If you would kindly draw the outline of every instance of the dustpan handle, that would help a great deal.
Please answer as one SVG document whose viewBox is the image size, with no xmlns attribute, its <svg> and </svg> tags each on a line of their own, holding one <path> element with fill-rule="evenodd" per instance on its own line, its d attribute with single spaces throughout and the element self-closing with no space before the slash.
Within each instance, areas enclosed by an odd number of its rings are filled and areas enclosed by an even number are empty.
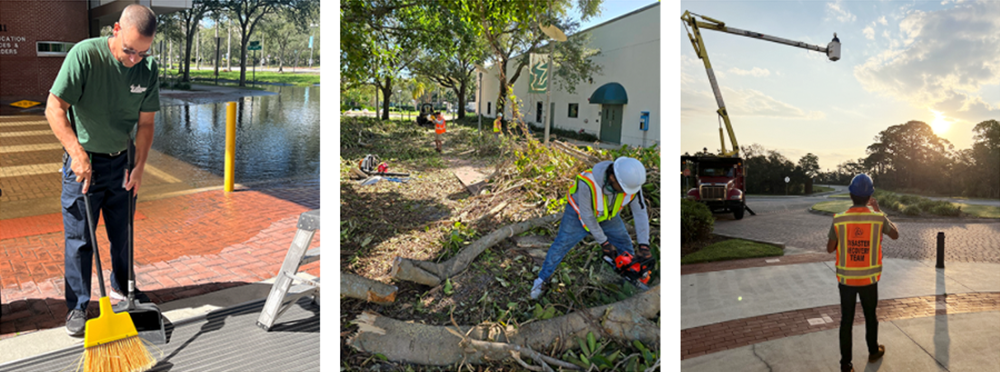
<svg viewBox="0 0 1000 372">
<path fill-rule="evenodd" d="M 107 297 L 105 285 L 103 279 L 103 275 L 99 253 L 99 249 L 97 245 L 96 233 L 95 226 L 92 215 L 92 209 L 89 197 L 89 192 L 83 195 L 84 197 L 86 218 L 88 226 L 88 231 L 91 237 L 91 246 L 94 252 L 94 257 L 98 279 L 99 281 L 100 297 Z"/>
<path fill-rule="evenodd" d="M 128 297 L 130 304 L 134 298 L 135 275 L 134 268 L 134 237 L 133 232 L 135 207 L 134 203 L 136 199 L 136 190 L 128 190 L 128 238 L 127 242 L 128 246 L 129 268 L 128 285 Z M 134 148 L 133 142 L 130 137 L 127 146 L 127 159 L 128 163 L 127 167 L 129 177 L 131 177 L 135 167 Z"/>
</svg>

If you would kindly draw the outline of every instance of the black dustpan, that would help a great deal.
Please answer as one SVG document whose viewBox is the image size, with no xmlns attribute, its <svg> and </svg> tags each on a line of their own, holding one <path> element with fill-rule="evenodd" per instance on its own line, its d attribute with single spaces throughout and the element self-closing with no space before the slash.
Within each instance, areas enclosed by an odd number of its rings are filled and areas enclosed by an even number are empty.
<svg viewBox="0 0 1000 372">
<path fill-rule="evenodd" d="M 167 340 L 162 312 L 154 303 L 138 303 L 134 298 L 135 279 L 134 266 L 134 243 L 133 234 L 135 194 L 130 191 L 128 216 L 128 246 L 129 266 L 128 289 L 127 299 L 116 304 L 113 308 L 114 313 L 128 312 L 131 317 L 140 338 L 154 344 L 166 344 Z M 134 167 L 134 157 L 133 146 L 130 140 L 127 152 L 130 172 Z"/>
</svg>

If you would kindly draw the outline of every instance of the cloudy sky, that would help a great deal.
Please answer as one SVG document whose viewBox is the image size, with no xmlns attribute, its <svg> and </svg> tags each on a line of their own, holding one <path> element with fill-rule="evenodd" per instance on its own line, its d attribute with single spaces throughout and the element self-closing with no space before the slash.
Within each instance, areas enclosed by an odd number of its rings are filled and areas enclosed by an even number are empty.
<svg viewBox="0 0 1000 372">
<path fill-rule="evenodd" d="M 758 144 L 777 150 L 794 162 L 810 151 L 819 156 L 822 169 L 832 169 L 845 160 L 861 158 L 880 130 L 915 119 L 931 124 L 937 134 L 961 149 L 971 147 L 973 140 L 972 126 L 986 119 L 1000 119 L 1000 1 L 942 1 L 929 2 L 859 1 L 816 2 L 812 1 L 683 1 L 680 12 L 687 10 L 725 22 L 732 27 L 825 46 L 836 32 L 842 44 L 841 60 L 832 63 L 821 53 L 704 29 L 702 34 L 740 145 Z M 714 152 L 719 149 L 717 107 L 702 63 L 695 54 L 681 20 L 665 20 L 663 27 L 676 29 L 680 38 L 681 98 L 681 152 L 695 152 L 705 147 Z"/>
</svg>

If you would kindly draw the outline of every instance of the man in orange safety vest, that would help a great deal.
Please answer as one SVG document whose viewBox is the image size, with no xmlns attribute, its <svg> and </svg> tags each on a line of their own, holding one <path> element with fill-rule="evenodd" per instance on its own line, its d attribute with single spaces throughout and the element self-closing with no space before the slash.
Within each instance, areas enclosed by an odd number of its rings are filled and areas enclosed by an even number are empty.
<svg viewBox="0 0 1000 372">
<path fill-rule="evenodd" d="M 446 123 L 442 113 L 440 112 L 436 112 L 433 121 L 435 125 L 435 137 L 436 151 L 440 154 L 442 151 L 442 138 L 446 130 Z"/>
<path fill-rule="evenodd" d="M 866 324 L 866 340 L 869 353 L 869 362 L 875 362 L 885 354 L 885 347 L 878 344 L 878 322 L 876 316 L 876 309 L 878 298 L 877 284 L 882 273 L 882 234 L 888 235 L 893 240 L 898 239 L 899 235 L 897 228 L 881 211 L 876 200 L 872 195 L 874 191 L 872 179 L 867 175 L 862 173 L 854 177 L 849 187 L 850 196 L 854 205 L 846 211 L 835 215 L 829 234 L 827 249 L 828 253 L 837 252 L 836 271 L 841 302 L 840 349 L 842 357 L 840 362 L 842 372 L 854 371 L 852 361 L 852 332 L 857 297 L 860 296 Z"/>
</svg>

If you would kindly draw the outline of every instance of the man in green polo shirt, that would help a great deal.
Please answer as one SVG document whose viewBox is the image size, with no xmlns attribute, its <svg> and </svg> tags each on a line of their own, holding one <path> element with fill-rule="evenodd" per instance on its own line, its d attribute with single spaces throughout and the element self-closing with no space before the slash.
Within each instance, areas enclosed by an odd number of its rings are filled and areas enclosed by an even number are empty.
<svg viewBox="0 0 1000 372">
<path fill-rule="evenodd" d="M 155 113 L 160 109 L 156 61 L 148 58 L 156 29 L 156 16 L 149 8 L 134 4 L 125 8 L 110 37 L 91 38 L 76 44 L 67 55 L 50 92 L 45 113 L 51 128 L 65 149 L 62 173 L 62 202 L 65 234 L 65 293 L 68 310 L 65 330 L 72 336 L 83 337 L 87 316 L 86 311 L 90 298 L 93 247 L 88 237 L 83 197 L 88 197 L 91 202 L 94 221 L 103 213 L 110 249 L 112 265 L 111 297 L 122 300 L 128 288 L 127 230 L 129 202 L 134 203 L 135 192 L 141 184 L 145 164 L 153 139 Z M 126 150 L 132 145 L 133 127 L 135 131 L 134 145 L 135 167 L 129 171 Z M 136 300 L 148 302 L 149 298 L 136 289 Z"/>
</svg>

